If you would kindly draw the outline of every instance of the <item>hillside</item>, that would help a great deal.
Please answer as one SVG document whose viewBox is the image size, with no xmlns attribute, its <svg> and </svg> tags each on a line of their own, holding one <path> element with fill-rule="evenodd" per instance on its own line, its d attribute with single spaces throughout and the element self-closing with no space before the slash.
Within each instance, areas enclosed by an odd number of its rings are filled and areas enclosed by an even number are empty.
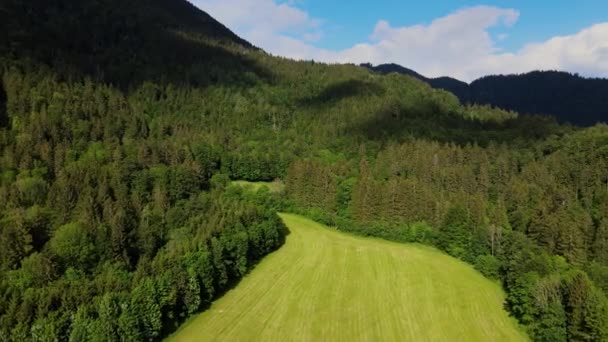
<svg viewBox="0 0 608 342">
<path fill-rule="evenodd" d="M 169 81 L 180 84 L 188 82 L 200 85 L 216 81 L 213 75 L 206 75 L 212 68 L 223 67 L 227 72 L 234 68 L 232 75 L 238 75 L 248 67 L 238 57 L 221 46 L 236 46 L 252 50 L 251 44 L 240 38 L 210 16 L 186 1 L 157 0 L 147 1 L 89 0 L 81 1 L 61 0 L 52 2 L 41 0 L 30 1 L 6 0 L 0 6 L 0 27 L 3 42 L 0 46 L 0 56 L 13 62 L 18 61 L 23 67 L 46 66 L 61 77 L 72 79 L 90 78 L 124 87 L 137 85 L 144 81 Z"/>
<path fill-rule="evenodd" d="M 456 96 L 405 74 L 381 75 L 353 65 L 331 65 L 273 57 L 236 37 L 206 14 L 182 0 L 128 1 L 107 0 L 11 2 L 0 3 L 2 19 L 0 58 L 0 338 L 23 341 L 54 340 L 129 341 L 160 340 L 177 330 L 186 319 L 204 310 L 233 287 L 267 255 L 282 246 L 286 232 L 276 211 L 299 213 L 344 231 L 391 240 L 427 244 L 467 263 L 502 285 L 506 296 L 504 306 L 531 338 L 539 341 L 604 340 L 608 337 L 608 220 L 608 125 L 579 129 L 547 117 L 522 115 L 485 106 L 464 106 Z"/>
<path fill-rule="evenodd" d="M 449 77 L 429 78 L 420 74 L 413 70 L 409 69 L 397 64 L 392 63 L 390 64 L 382 64 L 375 66 L 367 64 L 360 65 L 375 72 L 383 74 L 397 73 L 410 76 L 425 82 L 432 86 L 433 88 L 446 90 L 452 93 L 458 97 L 462 103 L 476 102 L 471 100 L 471 91 L 468 83 Z"/>
<path fill-rule="evenodd" d="M 567 122 L 577 125 L 590 126 L 599 122 L 608 123 L 608 79 L 590 79 L 563 72 L 549 71 L 542 72 L 538 71 L 520 75 L 490 76 L 475 80 L 470 86 L 470 101 L 482 104 L 491 104 L 498 107 L 517 111 L 521 113 L 530 113 L 552 115 L 562 122 Z"/>
<path fill-rule="evenodd" d="M 465 264 L 428 247 L 393 243 L 381 240 L 357 237 L 341 233 L 296 215 L 281 214 L 290 232 L 284 246 L 261 262 L 238 286 L 212 305 L 205 313 L 194 317 L 172 336 L 169 341 L 203 341 L 210 340 L 255 341 L 299 340 L 304 341 L 332 340 L 341 341 L 361 341 L 372 340 L 395 341 L 445 340 L 456 341 L 526 341 L 527 339 L 503 309 L 504 294 L 496 284 L 488 280 Z"/>
<path fill-rule="evenodd" d="M 488 76 L 475 80 L 470 84 L 448 77 L 428 78 L 408 69 L 395 64 L 387 64 L 378 66 L 364 65 L 374 71 L 384 74 L 395 72 L 411 76 L 430 84 L 433 88 L 446 90 L 456 95 L 462 103 L 472 103 L 493 106 L 518 112 L 522 114 L 540 114 L 553 116 L 559 121 L 581 126 L 590 126 L 600 122 L 608 122 L 608 80 L 585 78 L 564 72 L 550 71 L 536 71 L 519 75 L 508 75 Z"/>
</svg>

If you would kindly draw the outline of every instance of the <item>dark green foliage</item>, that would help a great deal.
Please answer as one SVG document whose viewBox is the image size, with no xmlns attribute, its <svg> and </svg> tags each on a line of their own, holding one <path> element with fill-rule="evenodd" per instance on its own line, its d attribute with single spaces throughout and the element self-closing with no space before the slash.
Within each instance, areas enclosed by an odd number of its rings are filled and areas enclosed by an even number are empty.
<svg viewBox="0 0 608 342">
<path fill-rule="evenodd" d="M 113 59 L 137 47 L 114 42 L 112 37 L 83 41 L 75 35 L 60 57 L 49 57 L 44 44 L 64 44 L 47 41 L 29 49 L 18 49 L 20 60 L 12 60 L 2 79 L 1 119 L 8 118 L 0 127 L 0 336 L 12 340 L 58 340 L 127 341 L 158 340 L 175 329 L 186 317 L 208 307 L 213 299 L 233 285 L 261 258 L 281 245 L 285 231 L 274 211 L 278 208 L 277 199 L 267 193 L 249 195 L 227 192 L 229 180 L 219 175 L 222 165 L 230 160 L 233 168 L 243 170 L 250 179 L 278 177 L 287 167 L 288 154 L 264 146 L 235 149 L 239 140 L 224 146 L 217 141 L 229 141 L 229 134 L 211 126 L 204 137 L 199 130 L 223 115 L 216 107 L 226 93 L 219 85 L 214 95 L 195 87 L 175 87 L 172 83 L 188 84 L 182 73 L 169 80 L 155 70 L 157 61 L 143 60 L 120 63 Z M 99 14 L 91 1 L 76 4 L 8 3 L 6 9 L 18 11 L 68 11 L 72 21 L 83 11 Z M 194 47 L 191 55 L 178 57 L 214 56 L 221 59 L 232 54 L 219 47 L 215 48 Z M 45 27 L 62 39 L 68 32 L 50 22 L 20 24 L 25 31 Z M 124 28 L 118 19 L 103 35 L 126 29 L 125 37 L 139 37 L 142 33 L 136 17 L 133 28 Z M 217 25 L 195 13 L 196 22 L 176 21 L 174 25 Z M 117 20 L 118 11 L 93 20 L 92 31 L 107 21 Z M 209 66 L 200 68 L 202 78 L 188 80 L 194 85 L 217 83 L 203 72 Z M 85 60 L 78 54 L 88 49 L 109 49 L 104 53 L 92 54 L 94 60 Z M 208 117 L 195 126 L 188 125 L 200 111 L 207 112 Z M 157 1 L 148 10 L 174 6 L 171 2 Z M 40 37 L 26 35 L 13 41 L 19 45 Z M 257 150 L 255 163 L 247 163 L 251 149 Z M 199 98 L 211 99 L 206 108 L 200 106 Z M 141 74 L 129 79 L 128 67 Z M 235 59 L 223 61 L 248 68 Z M 155 82 L 136 83 L 149 76 Z M 145 68 L 134 67 L 130 62 L 146 64 Z M 173 10 L 188 5 L 180 1 Z M 101 45 L 91 48 L 91 41 Z"/>
<path fill-rule="evenodd" d="M 540 313 L 540 319 L 537 323 L 537 334 L 534 336 L 535 340 L 548 342 L 555 341 L 568 341 L 566 324 L 567 318 L 563 305 L 558 299 L 554 299 L 547 303 Z"/>
<path fill-rule="evenodd" d="M 0 84 L 0 128 L 7 127 L 9 123 L 9 120 L 6 109 L 6 103 L 7 99 L 6 97 L 6 93 L 2 84 Z"/>
<path fill-rule="evenodd" d="M 598 166 L 603 171 L 607 155 L 603 147 L 608 133 L 604 125 L 570 134 L 560 140 L 552 138 L 526 148 L 491 145 L 487 147 L 445 145 L 419 140 L 387 145 L 370 157 L 363 151 L 349 161 L 327 165 L 315 160 L 295 161 L 288 172 L 287 191 L 297 211 L 342 230 L 366 236 L 374 236 L 399 241 L 433 244 L 453 255 L 473 264 L 483 274 L 502 283 L 507 293 L 506 307 L 524 325 L 535 340 L 602 340 L 607 326 L 603 319 L 608 303 L 605 298 L 607 266 L 603 260 L 607 181 L 606 174 L 597 171 Z M 333 205 L 328 205 L 323 196 L 314 196 L 321 189 L 314 179 L 323 179 L 328 173 L 336 186 Z M 571 300 L 570 288 L 581 288 L 583 300 Z M 436 230 L 413 222 L 429 222 Z M 577 283 L 572 284 L 572 274 L 578 274 Z M 580 270 L 585 269 L 591 280 Z"/>
<path fill-rule="evenodd" d="M 485 276 L 489 278 L 499 280 L 500 278 L 500 271 L 501 265 L 499 260 L 493 256 L 489 255 L 481 255 L 476 258 L 474 265 L 477 270 Z"/>
<path fill-rule="evenodd" d="M 32 251 L 32 237 L 24 223 L 23 211 L 14 211 L 11 215 L 0 221 L 2 234 L 0 236 L 0 258 L 2 269 L 15 269 L 19 267 L 20 261 Z"/>
<path fill-rule="evenodd" d="M 491 104 L 498 107 L 516 111 L 523 114 L 538 114 L 553 115 L 561 121 L 579 125 L 589 126 L 599 122 L 606 122 L 608 101 L 604 95 L 608 89 L 608 81 L 604 79 L 589 79 L 563 72 L 551 71 L 541 72 L 537 71 L 521 75 L 497 76 L 484 77 L 471 83 L 469 102 L 484 104 Z"/>
<path fill-rule="evenodd" d="M 483 106 L 461 106 L 455 96 L 403 75 L 378 76 L 354 65 L 327 65 L 274 58 L 252 47 L 183 0 L 128 1 L 8 1 L 0 6 L 0 27 L 10 43 L 0 47 L 0 336 L 15 340 L 160 340 L 190 315 L 206 308 L 263 258 L 281 245 L 286 233 L 275 211 L 288 209 L 301 212 L 341 230 L 398 241 L 433 244 L 475 265 L 486 276 L 500 280 L 508 294 L 506 306 L 537 340 L 606 339 L 606 314 L 608 191 L 608 128 L 603 125 L 579 131 L 546 118 L 526 117 Z M 263 180 L 285 179 L 286 195 L 272 194 L 266 189 L 254 192 L 230 185 L 230 179 Z"/>
<path fill-rule="evenodd" d="M 488 76 L 475 80 L 470 84 L 448 77 L 428 78 L 419 74 L 414 71 L 395 64 L 387 64 L 375 66 L 364 64 L 366 68 L 382 74 L 397 73 L 408 75 L 426 82 L 434 88 L 446 90 L 456 95 L 462 103 L 473 103 L 492 106 L 518 112 L 522 114 L 541 114 L 555 116 L 559 121 L 584 126 L 590 126 L 600 122 L 606 123 L 608 115 L 608 101 L 605 95 L 608 90 L 608 80 L 597 78 L 584 78 L 576 74 L 554 71 L 536 71 L 519 75 L 508 75 Z"/>
<path fill-rule="evenodd" d="M 466 208 L 460 205 L 458 205 L 449 209 L 442 224 L 441 224 L 438 235 L 437 245 L 449 254 L 462 259 L 468 259 L 468 250 L 470 249 L 472 237 L 471 234 L 472 220 L 471 222 L 470 214 Z"/>
<path fill-rule="evenodd" d="M 608 265 L 604 264 L 601 264 L 597 262 L 592 262 L 585 266 L 585 271 L 597 286 L 602 289 L 604 293 L 608 293 Z"/>
<path fill-rule="evenodd" d="M 84 75 L 127 88 L 149 80 L 162 78 L 178 84 L 191 83 L 197 85 L 206 85 L 240 79 L 247 83 L 246 71 L 258 72 L 254 66 L 210 40 L 250 49 L 251 45 L 238 37 L 208 15 L 187 2 L 164 0 L 123 2 L 114 0 L 61 1 L 47 2 L 42 0 L 25 3 L 15 0 L 6 0 L 0 12 L 0 26 L 10 44 L 1 44 L 0 53 L 4 56 L 10 56 L 26 63 L 33 62 L 47 65 L 64 77 L 79 77 Z M 227 73 L 217 72 L 214 66 L 222 65 Z M 88 26 L 87 31 L 81 29 L 83 22 Z M 167 71 L 161 75 L 157 74 L 159 70 Z"/>
<path fill-rule="evenodd" d="M 3 297 L 0 308 L 5 313 L 0 320 L 0 328 L 6 336 L 16 336 L 21 332 L 27 335 L 63 340 L 68 337 L 78 340 L 138 340 L 158 339 L 171 330 L 186 317 L 209 305 L 212 299 L 240 279 L 259 259 L 282 244 L 285 232 L 282 223 L 273 211 L 237 195 L 217 191 L 191 198 L 180 205 L 186 213 L 180 225 L 169 227 L 170 236 L 158 237 L 161 250 L 141 248 L 142 254 L 128 250 L 138 248 L 138 243 L 130 242 L 118 247 L 142 259 L 132 269 L 126 260 L 97 249 L 86 225 L 77 223 L 66 224 L 56 229 L 43 252 L 32 254 L 22 259 L 18 270 L 5 272 L 0 285 L 7 297 Z M 8 263 L 6 267 L 15 268 L 19 265 Z M 19 250 L 24 254 L 28 255 L 28 250 Z M 225 220 L 217 221 L 221 214 Z M 33 316 L 36 311 L 41 316 Z M 111 233 L 106 239 L 112 239 Z"/>
</svg>

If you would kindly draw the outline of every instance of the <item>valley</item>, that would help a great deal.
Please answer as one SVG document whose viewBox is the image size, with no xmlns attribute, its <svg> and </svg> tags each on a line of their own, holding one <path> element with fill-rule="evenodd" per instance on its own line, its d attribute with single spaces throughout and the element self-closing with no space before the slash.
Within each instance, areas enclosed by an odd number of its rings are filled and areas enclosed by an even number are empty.
<svg viewBox="0 0 608 342">
<path fill-rule="evenodd" d="M 517 324 L 502 307 L 505 295 L 497 284 L 485 278 L 471 267 L 430 247 L 414 244 L 400 244 L 372 238 L 364 238 L 342 233 L 297 215 L 280 214 L 290 231 L 284 246 L 261 261 L 236 287 L 212 304 L 206 312 L 192 318 L 167 341 L 188 341 L 379 341 L 527 341 L 525 335 L 519 331 Z"/>
<path fill-rule="evenodd" d="M 212 1 L 222 8 L 203 5 L 203 0 L 0 0 L 0 341 L 608 341 L 608 72 L 546 71 L 545 63 L 524 74 L 488 75 L 469 84 L 439 75 L 408 60 L 344 60 L 342 63 L 277 55 L 262 42 L 276 40 L 264 31 L 255 40 L 243 33 L 229 18 L 246 19 L 273 9 L 291 9 L 294 14 L 309 1 L 247 0 L 249 7 L 235 5 L 230 0 Z M 449 56 L 420 46 L 406 49 L 441 69 L 470 74 Z M 589 47 L 589 66 L 608 68 L 599 63 L 601 46 Z M 488 6 L 459 9 L 451 14 L 479 16 Z M 469 23 L 444 28 L 451 43 Z M 458 56 L 469 56 L 468 45 L 450 44 Z M 509 62 L 493 70 L 508 72 Z M 440 18 L 429 25 L 454 22 Z M 471 22 L 499 23 L 491 18 Z M 492 37 L 479 27 L 479 37 Z M 542 6 L 544 13 L 560 6 Z"/>
</svg>

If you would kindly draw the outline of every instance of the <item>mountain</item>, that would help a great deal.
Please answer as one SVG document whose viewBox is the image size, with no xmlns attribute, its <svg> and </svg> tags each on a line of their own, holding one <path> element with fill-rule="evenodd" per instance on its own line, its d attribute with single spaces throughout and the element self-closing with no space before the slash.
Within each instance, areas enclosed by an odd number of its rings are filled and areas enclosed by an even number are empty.
<svg viewBox="0 0 608 342">
<path fill-rule="evenodd" d="M 516 111 L 522 114 L 538 114 L 554 116 L 561 122 L 566 122 L 581 126 L 589 126 L 599 122 L 608 122 L 608 80 L 597 78 L 584 78 L 579 75 L 555 71 L 538 71 L 517 75 L 506 75 L 488 76 L 475 80 L 470 84 L 448 77 L 428 78 L 414 71 L 395 64 L 386 64 L 375 66 L 364 64 L 363 66 L 380 73 L 385 74 L 395 72 L 411 76 L 428 83 L 434 88 L 446 90 L 453 93 L 464 103 L 471 103 L 495 106 L 503 109 Z"/>
<path fill-rule="evenodd" d="M 442 89 L 450 92 L 457 96 L 463 103 L 467 103 L 470 96 L 470 92 L 469 85 L 465 82 L 460 81 L 456 79 L 448 77 L 430 78 L 423 76 L 415 71 L 393 63 L 374 66 L 368 63 L 360 65 L 371 70 L 382 74 L 397 73 L 410 76 L 425 82 L 437 89 Z"/>
<path fill-rule="evenodd" d="M 541 341 L 608 340 L 608 179 L 608 125 L 583 129 L 557 123 L 552 117 L 522 116 L 487 106 L 464 106 L 453 93 L 435 88 L 411 75 L 380 75 L 355 65 L 332 65 L 274 57 L 251 45 L 184 0 L 77 0 L 35 1 L 0 0 L 0 340 L 14 341 L 157 341 L 177 330 L 186 319 L 212 305 L 289 237 L 277 211 L 300 213 L 342 231 L 401 242 L 428 244 L 469 264 L 505 289 L 505 307 L 532 339 Z M 277 181 L 286 191 L 274 194 L 258 182 Z M 240 181 L 256 182 L 260 191 L 249 191 L 236 184 Z M 376 321 L 364 321 L 389 339 L 391 331 L 378 330 Z M 394 265 L 409 270 L 412 259 Z M 344 305 L 327 296 L 328 305 L 340 307 Z M 454 307 L 468 306 L 456 295 Z M 408 325 L 399 310 L 396 317 Z M 361 276 L 357 282 L 375 281 Z M 341 284 L 328 285 L 339 292 Z"/>
<path fill-rule="evenodd" d="M 481 78 L 471 83 L 470 88 L 470 102 L 493 105 L 498 107 L 517 111 L 526 114 L 542 114 L 555 116 L 560 122 L 568 122 L 576 125 L 589 126 L 599 122 L 608 122 L 608 79 L 590 78 L 584 78 L 575 74 L 553 71 L 536 71 L 520 75 L 490 76 Z"/>
<path fill-rule="evenodd" d="M 409 69 L 397 64 L 391 63 L 374 66 L 368 63 L 364 63 L 366 64 L 361 64 L 361 66 L 369 69 L 379 73 L 386 74 L 393 73 L 393 72 L 410 76 L 421 80 L 426 81 L 430 80 L 430 79 L 418 73 L 413 70 Z"/>
<path fill-rule="evenodd" d="M 209 68 L 223 67 L 228 73 L 237 74 L 245 71 L 237 52 L 255 49 L 250 43 L 240 38 L 216 20 L 187 1 L 159 0 L 85 0 L 81 1 L 63 0 L 52 1 L 38 0 L 29 1 L 7 0 L 0 3 L 0 29 L 1 33 L 0 58 L 18 61 L 25 67 L 44 65 L 62 77 L 77 78 L 87 77 L 122 86 L 136 85 L 146 80 L 163 79 L 181 83 L 191 81 L 195 83 L 205 81 L 196 78 L 196 74 L 209 73 Z"/>
</svg>

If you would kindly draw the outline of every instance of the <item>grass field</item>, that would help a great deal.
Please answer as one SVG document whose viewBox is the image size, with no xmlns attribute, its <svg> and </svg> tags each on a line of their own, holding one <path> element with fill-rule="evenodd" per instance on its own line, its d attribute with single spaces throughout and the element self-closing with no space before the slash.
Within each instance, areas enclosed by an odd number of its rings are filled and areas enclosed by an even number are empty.
<svg viewBox="0 0 608 342">
<path fill-rule="evenodd" d="M 271 193 L 278 193 L 283 192 L 285 187 L 284 183 L 279 180 L 276 180 L 272 182 L 260 182 L 238 181 L 233 181 L 232 184 L 241 186 L 241 187 L 255 191 L 257 191 L 264 186 L 268 188 Z"/>
<path fill-rule="evenodd" d="M 170 340 L 175 341 L 522 341 L 527 339 L 503 309 L 504 294 L 498 285 L 486 279 L 468 265 L 428 247 L 417 245 L 407 245 L 349 235 L 335 231 L 299 216 L 281 214 L 291 232 L 282 248 L 264 259 L 237 287 L 215 302 L 209 310 L 189 320 Z"/>
</svg>

